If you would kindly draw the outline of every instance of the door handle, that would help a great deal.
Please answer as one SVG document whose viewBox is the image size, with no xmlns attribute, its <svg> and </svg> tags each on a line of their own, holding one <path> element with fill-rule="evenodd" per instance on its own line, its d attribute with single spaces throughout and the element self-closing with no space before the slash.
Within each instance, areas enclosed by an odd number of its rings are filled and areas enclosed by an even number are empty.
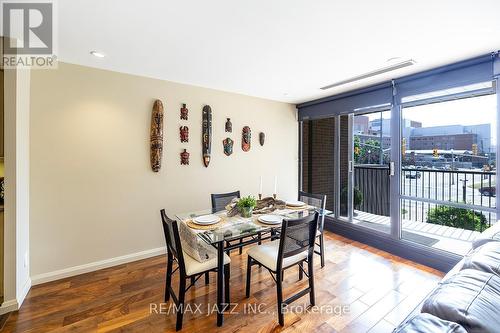
<svg viewBox="0 0 500 333">
<path fill-rule="evenodd" d="M 349 161 L 348 169 L 350 173 L 353 173 L 353 161 Z"/>
</svg>

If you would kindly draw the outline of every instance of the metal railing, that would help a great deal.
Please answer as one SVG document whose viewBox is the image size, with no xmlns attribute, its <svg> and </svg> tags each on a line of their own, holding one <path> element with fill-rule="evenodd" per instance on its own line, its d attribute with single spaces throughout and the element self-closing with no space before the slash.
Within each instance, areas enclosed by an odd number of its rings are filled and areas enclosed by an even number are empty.
<svg viewBox="0 0 500 333">
<path fill-rule="evenodd" d="M 496 181 L 496 172 L 465 170 L 442 170 L 428 169 L 402 168 L 401 177 L 402 215 L 403 219 L 423 222 L 427 222 L 428 212 L 432 209 L 438 206 L 446 206 L 466 209 L 485 215 L 487 222 L 485 227 L 489 227 L 496 219 L 495 209 Z"/>
<path fill-rule="evenodd" d="M 405 167 L 401 169 L 401 177 L 402 219 L 421 222 L 427 222 L 428 212 L 432 209 L 439 206 L 446 206 L 466 209 L 482 214 L 486 217 L 486 228 L 496 221 L 495 205 L 496 185 L 496 173 L 483 171 L 422 169 Z M 354 187 L 360 192 L 363 199 L 361 204 L 354 208 L 361 211 L 384 216 L 390 216 L 390 179 L 388 166 L 380 165 L 355 165 L 354 170 Z"/>
</svg>

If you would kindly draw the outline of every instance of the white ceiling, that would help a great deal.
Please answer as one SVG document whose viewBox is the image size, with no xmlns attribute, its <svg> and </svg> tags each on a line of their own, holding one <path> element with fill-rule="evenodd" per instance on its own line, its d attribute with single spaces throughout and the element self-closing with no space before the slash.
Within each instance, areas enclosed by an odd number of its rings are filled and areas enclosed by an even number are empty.
<svg viewBox="0 0 500 333">
<path fill-rule="evenodd" d="M 58 0 L 59 34 L 59 60 L 66 62 L 245 94 L 276 100 L 296 103 L 330 95 L 500 49 L 500 0 L 494 0 L 353 0 L 184 0 L 180 1 L 82 0 Z M 394 57 L 411 58 L 417 61 L 417 65 L 356 83 L 322 91 L 319 87 L 385 66 L 388 59 Z M 97 58 L 88 54 L 93 49 L 107 54 L 105 58 Z"/>
</svg>

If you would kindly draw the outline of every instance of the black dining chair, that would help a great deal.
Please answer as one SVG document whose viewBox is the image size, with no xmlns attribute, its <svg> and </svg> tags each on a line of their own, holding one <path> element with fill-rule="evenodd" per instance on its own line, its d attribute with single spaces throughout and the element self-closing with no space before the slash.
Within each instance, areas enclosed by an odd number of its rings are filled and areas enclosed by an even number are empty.
<svg viewBox="0 0 500 333">
<path fill-rule="evenodd" d="M 282 327 L 284 324 L 284 307 L 303 296 L 309 294 L 311 306 L 315 305 L 313 265 L 314 250 L 318 219 L 318 211 L 303 218 L 292 220 L 283 220 L 281 228 L 280 239 L 272 241 L 268 243 L 250 248 L 247 252 L 248 256 L 247 267 L 246 298 L 250 297 L 251 274 L 251 267 L 254 265 L 261 265 L 268 269 L 276 284 L 277 288 L 278 322 Z M 309 286 L 285 300 L 283 300 L 283 278 L 284 270 L 294 266 L 298 265 L 300 271 L 308 277 L 309 282 Z M 308 267 L 307 272 L 303 271 L 303 262 L 307 262 Z"/>
<path fill-rule="evenodd" d="M 212 258 L 204 262 L 200 262 L 183 252 L 177 222 L 168 218 L 164 210 L 162 208 L 161 215 L 163 228 L 167 249 L 167 266 L 165 288 L 165 302 L 169 301 L 171 296 L 177 308 L 176 331 L 181 330 L 184 312 L 185 296 L 186 292 L 191 288 L 200 277 L 209 272 L 217 272 L 217 258 Z M 225 299 L 225 303 L 230 303 L 229 296 L 230 262 L 230 257 L 224 254 Z M 172 276 L 176 271 L 179 271 L 179 295 L 177 296 L 171 286 Z M 186 287 L 186 279 L 191 279 L 190 285 Z M 173 262 L 177 262 L 177 267 L 173 270 Z"/>
<path fill-rule="evenodd" d="M 318 229 L 316 234 L 316 238 L 320 241 L 315 245 L 319 246 L 319 251 L 315 250 L 314 252 L 319 255 L 320 255 L 321 267 L 324 267 L 325 263 L 324 238 L 323 232 L 324 230 L 324 222 L 325 216 L 323 213 L 326 208 L 326 199 L 327 199 L 326 195 L 315 194 L 299 191 L 298 196 L 298 200 L 303 202 L 311 206 L 313 206 L 319 209 L 321 213 L 318 222 Z"/>
<path fill-rule="evenodd" d="M 214 213 L 225 210 L 225 207 L 234 199 L 238 199 L 242 196 L 240 196 L 240 192 L 238 189 L 238 191 L 226 193 L 216 194 L 211 194 L 212 212 Z M 242 246 L 240 246 L 239 249 L 239 254 L 242 254 Z M 243 238 L 239 240 L 239 243 L 242 244 L 243 240 Z M 228 240 L 228 246 L 232 244 Z"/>
<path fill-rule="evenodd" d="M 240 192 L 238 189 L 238 191 L 226 193 L 215 194 L 211 194 L 211 196 L 212 212 L 215 213 L 224 210 L 227 205 L 234 199 L 238 199 L 242 196 L 240 196 Z"/>
</svg>

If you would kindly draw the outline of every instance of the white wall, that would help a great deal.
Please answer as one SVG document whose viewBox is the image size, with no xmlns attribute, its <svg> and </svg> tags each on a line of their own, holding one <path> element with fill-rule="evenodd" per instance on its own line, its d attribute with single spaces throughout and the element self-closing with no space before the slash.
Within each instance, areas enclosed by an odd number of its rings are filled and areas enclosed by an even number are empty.
<svg viewBox="0 0 500 333">
<path fill-rule="evenodd" d="M 241 190 L 243 195 L 257 194 L 260 175 L 264 176 L 264 193 L 272 195 L 274 176 L 278 175 L 278 194 L 284 198 L 295 198 L 298 186 L 297 147 L 298 133 L 295 107 L 288 104 L 208 89 L 68 64 L 60 64 L 57 70 L 36 71 L 32 72 L 31 119 L 31 222 L 30 229 L 31 271 L 33 282 L 37 283 L 84 271 L 110 264 L 109 259 L 124 256 L 123 260 L 135 258 L 133 254 L 143 251 L 147 254 L 157 253 L 156 249 L 164 246 L 159 210 L 164 207 L 171 217 L 180 212 L 210 208 L 210 193 Z M 163 165 L 160 173 L 153 173 L 150 168 L 148 143 L 151 109 L 156 98 L 162 99 L 165 107 L 165 140 Z M 201 111 L 204 104 L 210 104 L 213 112 L 212 160 L 208 168 L 203 167 L 201 153 Z M 252 147 L 249 153 L 241 151 L 241 130 L 246 124 L 252 129 Z M 235 141 L 233 156 L 227 157 L 223 154 L 222 141 L 227 135 Z M 189 144 L 181 144 L 179 138 L 179 125 L 189 125 L 190 139 Z M 181 166 L 179 153 L 186 147 L 191 154 L 190 166 Z M 189 121 L 181 121 L 178 114 L 182 103 L 187 103 L 189 110 Z M 224 126 L 227 116 L 232 119 L 234 133 L 224 133 Z M 266 143 L 262 148 L 258 143 L 259 131 L 266 132 Z"/>
</svg>

